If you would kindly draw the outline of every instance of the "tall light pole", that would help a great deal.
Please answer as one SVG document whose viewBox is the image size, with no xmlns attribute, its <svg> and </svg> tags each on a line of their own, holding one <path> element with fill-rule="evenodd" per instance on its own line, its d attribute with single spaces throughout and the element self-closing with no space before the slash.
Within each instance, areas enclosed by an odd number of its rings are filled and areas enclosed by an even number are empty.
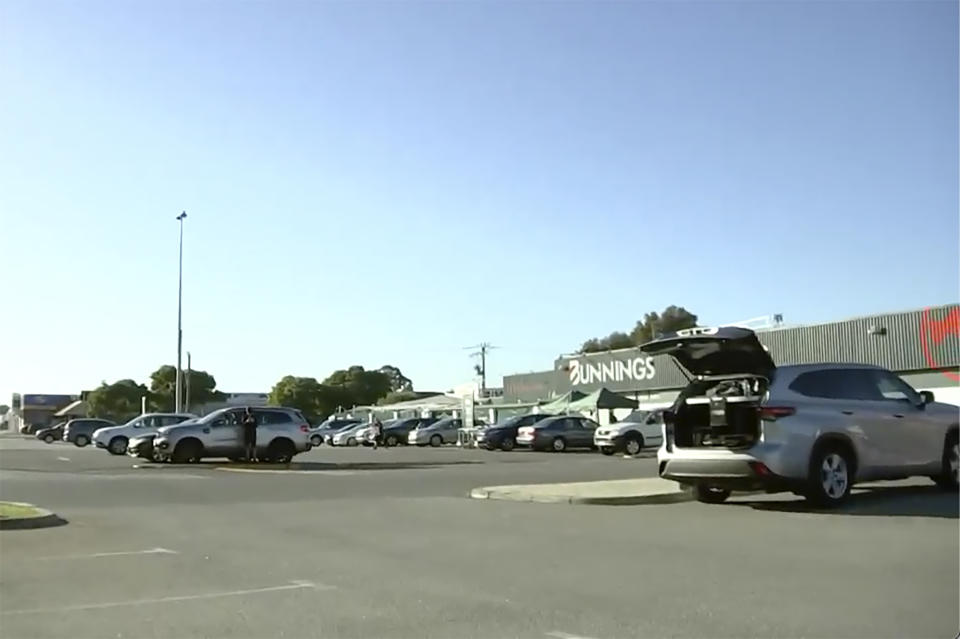
<svg viewBox="0 0 960 639">
<path fill-rule="evenodd" d="M 181 412 L 182 408 L 182 370 L 181 366 L 182 356 L 182 283 L 183 233 L 183 222 L 187 215 L 184 210 L 181 214 L 176 217 L 180 224 L 179 235 L 179 262 L 178 285 L 178 326 L 177 349 L 176 383 L 175 394 L 175 412 Z"/>
</svg>

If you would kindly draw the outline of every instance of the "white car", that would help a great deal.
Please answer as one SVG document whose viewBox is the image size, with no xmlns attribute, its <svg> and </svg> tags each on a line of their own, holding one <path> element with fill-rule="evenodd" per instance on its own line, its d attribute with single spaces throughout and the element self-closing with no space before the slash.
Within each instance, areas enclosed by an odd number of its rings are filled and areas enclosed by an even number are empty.
<svg viewBox="0 0 960 639">
<path fill-rule="evenodd" d="M 339 431 L 333 435 L 329 443 L 334 446 L 357 446 L 362 440 L 362 436 L 360 432 L 366 429 L 370 424 L 366 422 L 360 422 Z"/>
<path fill-rule="evenodd" d="M 598 428 L 594 435 L 594 444 L 604 455 L 611 455 L 618 451 L 630 455 L 637 455 L 644 447 L 659 447 L 662 441 L 662 410 L 649 411 L 645 410 L 637 410 L 632 413 L 623 421 Z"/>
<path fill-rule="evenodd" d="M 134 438 L 156 433 L 162 427 L 173 425 L 198 418 L 197 416 L 189 413 L 149 413 L 139 416 L 122 425 L 100 428 L 93 433 L 93 441 L 98 448 L 103 448 L 116 455 L 122 455 L 126 453 L 129 441 Z"/>
</svg>

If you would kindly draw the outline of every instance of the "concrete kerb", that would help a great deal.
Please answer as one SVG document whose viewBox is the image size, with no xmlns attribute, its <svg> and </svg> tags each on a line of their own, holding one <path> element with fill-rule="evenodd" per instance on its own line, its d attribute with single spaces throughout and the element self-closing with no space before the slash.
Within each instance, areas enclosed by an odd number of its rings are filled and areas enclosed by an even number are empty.
<svg viewBox="0 0 960 639">
<path fill-rule="evenodd" d="M 17 530 L 42 528 L 55 526 L 65 524 L 66 520 L 61 519 L 57 514 L 49 510 L 38 507 L 32 504 L 17 502 L 1 502 L 33 509 L 33 513 L 29 515 L 10 517 L 4 517 L 0 518 L 0 530 Z"/>
<path fill-rule="evenodd" d="M 648 479 L 587 482 L 572 484 L 547 484 L 479 487 L 471 490 L 470 497 L 474 499 L 496 500 L 535 503 L 551 503 L 593 505 L 630 505 L 665 504 L 685 502 L 693 499 L 692 493 L 676 484 L 657 478 Z"/>
</svg>

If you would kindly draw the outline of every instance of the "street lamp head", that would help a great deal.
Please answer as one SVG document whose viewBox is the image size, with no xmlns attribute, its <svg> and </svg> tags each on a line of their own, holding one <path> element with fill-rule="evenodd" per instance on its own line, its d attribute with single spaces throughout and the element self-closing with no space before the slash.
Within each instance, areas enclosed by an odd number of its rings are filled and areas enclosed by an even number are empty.
<svg viewBox="0 0 960 639">
<path fill-rule="evenodd" d="M 177 220 L 181 221 L 187 217 L 187 214 L 184 210 L 181 214 L 176 217 Z"/>
</svg>

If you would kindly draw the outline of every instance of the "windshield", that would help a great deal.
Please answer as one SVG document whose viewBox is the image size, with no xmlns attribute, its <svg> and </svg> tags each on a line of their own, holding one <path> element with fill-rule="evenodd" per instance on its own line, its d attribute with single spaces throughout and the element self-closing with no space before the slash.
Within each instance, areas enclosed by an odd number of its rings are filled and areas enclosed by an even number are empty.
<svg viewBox="0 0 960 639">
<path fill-rule="evenodd" d="M 645 423 L 650 415 L 650 411 L 642 410 L 637 410 L 632 412 L 625 418 L 621 421 L 633 423 Z"/>
</svg>

